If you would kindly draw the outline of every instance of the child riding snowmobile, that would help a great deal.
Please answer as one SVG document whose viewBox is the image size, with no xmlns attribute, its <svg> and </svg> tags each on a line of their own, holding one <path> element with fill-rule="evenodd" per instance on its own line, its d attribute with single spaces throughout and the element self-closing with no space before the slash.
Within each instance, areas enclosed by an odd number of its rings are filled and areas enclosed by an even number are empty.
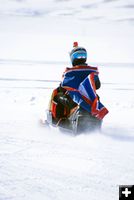
<svg viewBox="0 0 134 200">
<path fill-rule="evenodd" d="M 59 86 L 53 91 L 50 102 L 48 116 L 49 120 L 51 115 L 51 124 L 63 127 L 67 129 L 75 129 L 75 132 L 78 132 L 78 127 L 81 123 L 82 127 L 79 128 L 81 132 L 85 127 L 90 125 L 90 129 L 94 122 L 96 128 L 99 123 L 100 128 L 102 121 L 103 117 L 108 113 L 108 111 L 99 100 L 99 96 L 96 94 L 96 90 L 100 88 L 101 85 L 98 74 L 99 74 L 97 67 L 93 67 L 89 66 L 86 62 L 87 58 L 87 52 L 85 48 L 79 47 L 77 42 L 74 42 L 73 46 L 73 50 L 71 51 L 70 55 L 72 66 L 71 68 L 67 68 L 63 74 L 63 79 Z M 80 117 L 84 121 L 80 122 Z M 84 120 L 88 122 L 88 124 L 85 124 Z"/>
</svg>

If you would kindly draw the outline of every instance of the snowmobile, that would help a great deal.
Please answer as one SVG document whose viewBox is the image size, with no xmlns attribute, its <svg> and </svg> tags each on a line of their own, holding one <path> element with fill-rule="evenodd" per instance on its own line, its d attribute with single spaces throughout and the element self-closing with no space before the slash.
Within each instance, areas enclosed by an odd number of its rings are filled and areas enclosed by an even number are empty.
<svg viewBox="0 0 134 200">
<path fill-rule="evenodd" d="M 51 111 L 47 110 L 47 118 L 45 122 L 48 126 L 57 127 L 60 131 L 65 132 L 71 133 L 75 135 L 83 133 L 87 133 L 95 131 L 99 131 L 101 130 L 102 120 L 98 119 L 79 106 L 78 106 L 76 110 L 74 111 L 72 115 L 67 118 L 63 118 L 57 123 L 54 122 Z"/>
<path fill-rule="evenodd" d="M 100 101 L 100 99 L 96 93 L 96 90 L 94 86 L 93 78 L 94 74 L 92 72 L 79 86 L 79 88 L 74 88 L 61 86 L 57 88 L 53 91 L 52 97 L 50 102 L 51 105 L 47 111 L 47 117 L 46 122 L 49 126 L 58 127 L 61 131 L 70 132 L 74 134 L 79 134 L 85 132 L 92 132 L 96 130 L 101 130 L 101 127 L 104 116 L 108 113 L 108 111 Z M 70 106 L 69 111 L 68 110 L 68 106 L 69 108 Z"/>
</svg>

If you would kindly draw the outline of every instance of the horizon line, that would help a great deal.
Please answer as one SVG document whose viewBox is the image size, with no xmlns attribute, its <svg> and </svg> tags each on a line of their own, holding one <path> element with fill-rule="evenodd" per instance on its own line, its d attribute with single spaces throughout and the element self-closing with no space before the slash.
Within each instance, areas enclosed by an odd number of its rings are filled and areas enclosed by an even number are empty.
<svg viewBox="0 0 134 200">
<path fill-rule="evenodd" d="M 16 64 L 14 63 L 18 64 L 16 63 L 21 64 L 55 64 L 53 63 L 58 64 L 71 64 L 70 61 L 61 61 L 55 60 L 51 61 L 47 60 L 36 60 L 20 59 L 8 59 L 8 58 L 6 59 L 0 58 L 0 64 L 5 64 L 9 63 L 14 64 L 12 63 Z M 104 62 L 103 60 L 103 62 L 99 61 L 94 61 L 96 62 L 91 61 L 93 62 L 89 62 L 91 63 L 103 65 L 104 63 L 104 65 L 107 64 L 118 65 L 116 64 L 121 65 L 123 64 L 124 66 L 125 64 L 130 65 L 134 65 L 134 62 L 116 62 L 108 61 Z"/>
</svg>

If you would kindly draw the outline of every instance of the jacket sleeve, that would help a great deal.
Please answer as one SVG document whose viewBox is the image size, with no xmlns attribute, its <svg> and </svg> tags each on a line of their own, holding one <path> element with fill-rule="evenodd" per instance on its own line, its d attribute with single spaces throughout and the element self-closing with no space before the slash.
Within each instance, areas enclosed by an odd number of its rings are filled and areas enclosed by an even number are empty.
<svg viewBox="0 0 134 200">
<path fill-rule="evenodd" d="M 96 90 L 100 88 L 101 87 L 101 83 L 99 78 L 98 75 L 95 75 L 94 79 L 95 81 Z"/>
</svg>

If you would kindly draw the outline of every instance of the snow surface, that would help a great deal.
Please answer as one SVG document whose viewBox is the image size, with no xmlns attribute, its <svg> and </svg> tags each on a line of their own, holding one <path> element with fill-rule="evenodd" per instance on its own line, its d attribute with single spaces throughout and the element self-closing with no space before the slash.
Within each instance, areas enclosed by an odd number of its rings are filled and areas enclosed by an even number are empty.
<svg viewBox="0 0 134 200">
<path fill-rule="evenodd" d="M 71 50 L 73 41 L 79 41 L 79 45 L 83 45 L 87 48 L 89 55 L 90 62 L 119 62 L 117 63 L 126 62 L 133 63 L 134 42 L 133 38 L 134 32 L 134 5 L 133 0 L 83 0 L 19 0 L 0 0 L 0 59 L 14 59 L 46 61 L 68 61 L 67 53 Z"/>
<path fill-rule="evenodd" d="M 133 1 L 120 0 L 116 1 L 99 0 L 91 1 L 66 0 L 62 1 L 58 0 L 53 1 L 33 0 L 5 0 L 0 2 L 0 102 L 0 192 L 0 200 L 89 200 L 108 199 L 113 200 L 118 199 L 118 189 L 119 185 L 129 185 L 134 184 L 134 83 L 133 75 L 134 73 L 133 46 L 133 35 L 134 31 L 133 24 Z M 102 85 L 98 93 L 103 104 L 109 109 L 109 113 L 104 119 L 101 133 L 96 132 L 77 136 L 62 133 L 57 130 L 46 128 L 40 124 L 40 119 L 44 114 L 53 88 L 57 86 L 60 80 L 65 67 L 70 65 L 69 61 L 68 52 L 72 47 L 72 41 L 78 40 L 81 45 L 87 47 L 89 54 L 89 64 L 95 65 L 99 66 L 100 76 Z"/>
<path fill-rule="evenodd" d="M 100 66 L 100 77 L 102 80 L 102 88 L 98 91 L 102 101 L 108 108 L 110 113 L 104 118 L 102 132 L 98 133 L 82 134 L 78 136 L 74 137 L 70 135 L 64 134 L 55 130 L 46 128 L 40 124 L 39 119 L 43 116 L 49 100 L 49 95 L 53 87 L 58 85 L 58 83 L 49 83 L 41 80 L 46 80 L 53 79 L 53 65 L 49 63 L 49 70 L 47 75 L 44 70 L 48 67 L 48 64 L 38 65 L 18 65 L 8 63 L 0 65 L 0 72 L 1 76 L 0 85 L 0 108 L 1 112 L 0 119 L 0 199 L 3 200 L 35 200 L 50 200 L 59 199 L 86 200 L 91 199 L 95 200 L 102 199 L 118 199 L 118 185 L 123 184 L 133 184 L 134 176 L 134 126 L 133 122 L 134 116 L 134 82 L 131 76 L 134 72 L 134 67 L 104 66 Z M 59 63 L 59 72 L 54 80 L 59 80 L 58 76 L 63 67 Z M 117 70 L 122 74 L 121 82 L 116 74 Z M 125 84 L 124 80 L 128 71 L 130 75 Z M 12 68 L 12 74 L 9 72 Z"/>
</svg>

